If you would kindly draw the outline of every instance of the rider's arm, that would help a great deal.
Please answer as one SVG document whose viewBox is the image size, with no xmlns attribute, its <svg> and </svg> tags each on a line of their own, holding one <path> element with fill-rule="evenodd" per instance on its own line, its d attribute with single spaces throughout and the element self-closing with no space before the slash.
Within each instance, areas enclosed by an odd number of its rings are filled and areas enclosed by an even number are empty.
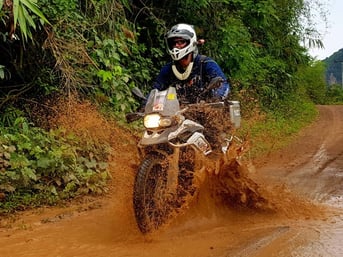
<svg viewBox="0 0 343 257">
<path fill-rule="evenodd" d="M 222 98 L 228 97 L 227 96 L 230 90 L 230 86 L 228 81 L 225 75 L 218 64 L 214 61 L 211 58 L 210 61 L 205 61 L 205 69 L 206 75 L 210 81 L 213 78 L 218 77 L 218 76 L 223 78 L 225 80 L 224 81 L 221 87 L 215 90 L 215 96 L 218 96 Z"/>
<path fill-rule="evenodd" d="M 162 67 L 162 68 L 156 79 L 153 83 L 153 88 L 155 89 L 162 90 L 166 89 L 169 85 L 170 81 L 169 80 L 170 75 L 172 72 L 171 67 L 171 63 L 169 63 Z"/>
</svg>

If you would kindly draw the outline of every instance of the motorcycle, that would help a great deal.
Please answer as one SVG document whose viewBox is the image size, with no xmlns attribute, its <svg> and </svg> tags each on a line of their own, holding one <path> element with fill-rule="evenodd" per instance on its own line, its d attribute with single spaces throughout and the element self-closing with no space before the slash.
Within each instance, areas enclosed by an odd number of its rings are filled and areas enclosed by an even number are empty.
<svg viewBox="0 0 343 257">
<path fill-rule="evenodd" d="M 213 150 L 211 145 L 204 134 L 204 126 L 198 122 L 185 117 L 187 112 L 193 108 L 226 108 L 229 104 L 230 122 L 238 129 L 240 122 L 239 101 L 228 101 L 206 102 L 203 97 L 221 85 L 221 78 L 214 78 L 198 97 L 199 101 L 195 104 L 191 104 L 182 109 L 174 86 L 160 92 L 153 88 L 147 99 L 138 88 L 134 88 L 133 93 L 145 102 L 144 112 L 128 114 L 126 118 L 130 122 L 142 117 L 145 130 L 138 146 L 139 154 L 141 161 L 135 178 L 133 194 L 133 207 L 137 224 L 141 232 L 145 234 L 157 229 L 165 223 L 173 215 L 177 213 L 186 201 L 196 193 L 197 180 L 205 170 Z M 235 137 L 229 136 L 224 140 L 225 144 L 221 148 L 221 154 L 226 154 L 231 142 Z"/>
</svg>

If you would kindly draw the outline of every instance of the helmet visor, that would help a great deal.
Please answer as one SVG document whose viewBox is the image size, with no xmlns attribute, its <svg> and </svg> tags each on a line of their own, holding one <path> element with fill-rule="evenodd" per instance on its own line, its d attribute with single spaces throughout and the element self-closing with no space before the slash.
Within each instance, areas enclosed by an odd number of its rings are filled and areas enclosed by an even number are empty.
<svg viewBox="0 0 343 257">
<path fill-rule="evenodd" d="M 190 42 L 191 41 L 180 37 L 174 37 L 172 38 L 167 39 L 168 48 L 171 50 L 174 48 L 182 49 L 187 46 L 188 46 Z"/>
</svg>

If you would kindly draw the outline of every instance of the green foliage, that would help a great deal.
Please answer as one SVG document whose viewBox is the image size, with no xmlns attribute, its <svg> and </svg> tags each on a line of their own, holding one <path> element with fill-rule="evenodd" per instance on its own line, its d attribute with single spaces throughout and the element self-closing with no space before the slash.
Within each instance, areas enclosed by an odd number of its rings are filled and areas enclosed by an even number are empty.
<svg viewBox="0 0 343 257">
<path fill-rule="evenodd" d="M 2 127 L 11 127 L 15 122 L 15 120 L 19 118 L 24 116 L 24 112 L 12 106 L 8 106 L 4 111 L 3 115 L 1 116 L 0 125 Z"/>
<path fill-rule="evenodd" d="M 94 146 L 82 144 L 74 137 L 58 130 L 47 132 L 31 126 L 24 118 L 18 117 L 14 122 L 11 127 L 1 127 L 0 144 L 0 192 L 5 194 L 8 199 L 15 197 L 17 202 L 11 203 L 14 207 L 25 204 L 17 199 L 26 195 L 25 199 L 29 198 L 29 201 L 36 204 L 35 197 L 39 198 L 40 202 L 49 203 L 87 193 L 102 193 L 106 188 L 106 181 L 108 177 L 106 158 L 107 148 L 104 146 L 96 152 Z M 0 203 L 0 208 L 4 211 L 9 211 L 6 201 Z"/>
<path fill-rule="evenodd" d="M 62 79 L 63 91 L 68 92 L 75 90 L 85 94 L 93 99 L 99 104 L 105 106 L 116 113 L 118 118 L 123 119 L 124 113 L 132 110 L 137 104 L 131 96 L 131 88 L 135 86 L 146 88 L 147 81 L 151 81 L 151 73 L 158 71 L 153 66 L 150 58 L 143 57 L 147 50 L 145 44 L 137 43 L 136 37 L 139 33 L 139 28 L 135 28 L 125 17 L 124 6 L 128 7 L 128 1 L 117 2 L 104 0 L 100 1 L 92 1 L 82 2 L 76 1 L 54 0 L 52 5 L 50 0 L 45 0 L 44 11 L 51 21 L 54 32 L 49 39 L 47 44 L 53 52 Z M 156 57 L 160 55 L 159 51 L 151 49 Z M 50 89 L 49 85 L 45 88 Z"/>
<path fill-rule="evenodd" d="M 298 82 L 301 88 L 304 88 L 306 96 L 308 96 L 314 103 L 319 104 L 325 104 L 326 85 L 325 80 L 325 68 L 323 62 L 315 62 L 310 66 L 301 66 L 299 69 L 297 74 Z"/>
<path fill-rule="evenodd" d="M 40 0 L 40 4 L 43 12 L 53 24 L 56 24 L 56 21 L 63 21 L 67 17 L 71 17 L 75 20 L 81 16 L 79 15 L 78 14 L 78 2 L 80 1 L 72 0 Z"/>
<path fill-rule="evenodd" d="M 13 9 L 7 7 L 10 7 L 7 2 L 5 5 L 9 11 L 9 16 L 13 16 L 13 23 L 14 31 L 18 26 L 23 40 L 25 43 L 29 39 L 33 38 L 32 34 L 32 30 L 36 30 L 38 26 L 42 25 L 45 23 L 49 23 L 45 16 L 40 10 L 35 0 L 13 0 L 12 5 L 13 3 Z M 0 0 L 0 11 L 4 5 L 4 0 Z M 14 34 L 12 38 L 15 38 Z"/>
<path fill-rule="evenodd" d="M 42 23 L 42 24 L 46 23 L 50 23 L 48 21 L 43 14 L 39 9 L 35 1 L 29 0 L 14 0 L 13 2 L 14 24 L 15 28 L 17 23 L 19 23 L 20 27 L 21 34 L 26 42 L 28 38 L 32 38 L 32 36 L 31 32 L 29 28 L 30 27 L 35 30 L 36 28 L 36 24 Z M 28 13 L 31 12 L 40 19 L 39 22 L 35 22 L 33 18 L 35 17 L 31 15 Z"/>
<path fill-rule="evenodd" d="M 327 82 L 325 78 L 325 74 L 327 74 L 326 66 L 328 62 L 319 61 L 315 61 L 309 66 L 301 66 L 297 74 L 298 82 L 300 86 L 304 91 L 303 95 L 308 97 L 312 101 L 316 104 L 341 104 L 343 101 L 342 93 L 343 89 L 342 85 L 336 84 L 326 85 Z M 329 60 L 332 60 L 330 56 Z"/>
<path fill-rule="evenodd" d="M 326 92 L 326 104 L 343 104 L 343 86 L 341 85 L 336 84 L 334 85 L 329 86 Z"/>
<path fill-rule="evenodd" d="M 42 82 L 50 82 L 43 87 L 49 92 L 59 90 L 68 93 L 72 91 L 81 91 L 92 83 L 90 76 L 90 70 L 89 66 L 91 63 L 87 50 L 87 46 L 88 42 L 86 36 L 92 31 L 87 19 L 85 19 L 79 9 L 79 2 L 74 0 L 70 1 L 62 0 L 42 0 L 42 9 L 47 16 L 51 23 L 51 28 L 47 29 L 48 35 L 44 45 L 54 59 L 54 67 L 49 67 L 50 75 L 46 70 Z M 56 79 L 58 77 L 57 85 L 54 83 L 55 88 L 50 86 Z M 41 67 L 42 71 L 45 68 Z"/>
<path fill-rule="evenodd" d="M 0 79 L 4 79 L 5 77 L 5 66 L 4 65 L 0 65 Z"/>
<path fill-rule="evenodd" d="M 238 132 L 243 135 L 249 135 L 248 141 L 249 140 L 252 146 L 250 152 L 250 156 L 253 157 L 266 155 L 281 148 L 290 142 L 291 139 L 298 133 L 300 129 L 314 121 L 318 114 L 318 112 L 313 103 L 306 101 L 300 96 L 293 95 L 289 98 L 284 98 L 278 105 L 272 106 L 275 108 L 274 112 L 268 112 L 264 117 L 254 121 L 255 117 L 245 120 L 244 118 L 242 122 L 243 128 Z"/>
<path fill-rule="evenodd" d="M 216 35 L 204 35 L 205 38 L 209 37 L 208 41 L 208 45 L 204 47 L 204 51 L 208 52 L 208 55 L 213 56 L 218 62 L 224 70 L 229 72 L 229 73 L 235 80 L 239 80 L 243 84 L 248 84 L 249 82 L 254 80 L 254 76 L 253 71 L 256 70 L 252 68 L 256 63 L 256 56 L 259 50 L 255 45 L 251 44 L 251 37 L 250 33 L 240 18 L 230 16 L 225 18 L 225 23 L 218 29 Z M 218 46 L 222 46 L 219 51 Z M 217 40 L 210 39 L 213 38 L 217 38 Z"/>
<path fill-rule="evenodd" d="M 152 66 L 150 61 L 141 57 L 145 50 L 145 45 L 136 43 L 133 32 L 124 27 L 122 27 L 117 30 L 116 40 L 108 38 L 102 40 L 99 38 L 95 38 L 95 43 L 92 52 L 92 58 L 98 68 L 94 71 L 99 81 L 100 86 L 95 88 L 95 97 L 100 104 L 110 104 L 113 111 L 117 114 L 119 118 L 123 119 L 125 113 L 129 112 L 137 105 L 134 99 L 131 95 L 131 89 L 136 86 L 144 89 L 146 81 L 151 80 L 150 70 L 149 66 Z"/>
<path fill-rule="evenodd" d="M 129 95 L 130 89 L 133 85 L 132 79 L 128 74 L 124 72 L 124 67 L 120 65 L 121 57 L 127 56 L 126 52 L 122 51 L 122 46 L 120 42 L 108 39 L 103 41 L 97 40 L 97 46 L 100 48 L 95 50 L 94 58 L 101 67 L 96 74 L 99 79 L 100 87 L 96 88 L 98 99 L 100 99 L 99 95 L 103 95 L 102 100 L 106 97 L 108 98 L 108 102 L 110 102 L 116 112 L 128 112 L 131 108 L 134 102 L 133 97 L 126 98 L 127 95 Z"/>
</svg>

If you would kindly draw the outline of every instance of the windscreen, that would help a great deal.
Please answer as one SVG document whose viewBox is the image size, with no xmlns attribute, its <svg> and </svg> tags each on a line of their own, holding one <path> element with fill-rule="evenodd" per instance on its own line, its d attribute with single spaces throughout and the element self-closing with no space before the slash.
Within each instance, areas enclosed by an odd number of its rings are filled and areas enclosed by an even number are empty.
<svg viewBox="0 0 343 257">
<path fill-rule="evenodd" d="M 163 116 L 171 116 L 175 114 L 176 112 L 180 110 L 180 108 L 176 93 L 176 89 L 174 87 L 170 87 L 166 90 L 160 91 L 156 89 L 152 90 L 149 95 L 145 108 L 145 113 L 159 113 Z"/>
</svg>

